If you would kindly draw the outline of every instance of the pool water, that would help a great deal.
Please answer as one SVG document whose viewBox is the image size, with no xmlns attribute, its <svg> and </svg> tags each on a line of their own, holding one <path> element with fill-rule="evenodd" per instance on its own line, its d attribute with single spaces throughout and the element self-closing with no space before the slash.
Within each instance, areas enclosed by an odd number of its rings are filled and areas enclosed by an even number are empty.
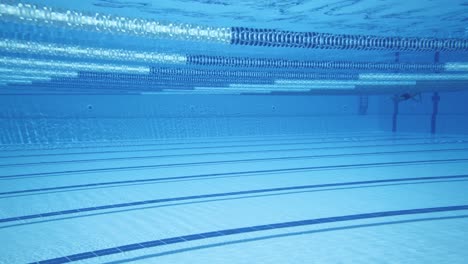
<svg viewBox="0 0 468 264">
<path fill-rule="evenodd" d="M 342 1 L 183 1 L 82 1 L 74 3 L 50 0 L 44 1 L 0 1 L 0 263 L 428 263 L 466 263 L 468 243 L 468 73 L 467 5 L 460 1 Z"/>
</svg>

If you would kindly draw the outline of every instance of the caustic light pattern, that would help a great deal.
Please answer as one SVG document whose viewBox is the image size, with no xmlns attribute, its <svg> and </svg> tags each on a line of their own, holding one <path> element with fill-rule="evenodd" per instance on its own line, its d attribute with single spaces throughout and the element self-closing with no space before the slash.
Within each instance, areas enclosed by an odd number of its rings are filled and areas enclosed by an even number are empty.
<svg viewBox="0 0 468 264">
<path fill-rule="evenodd" d="M 468 51 L 468 39 L 442 39 L 413 37 L 409 38 L 401 37 L 386 37 L 367 35 L 346 35 L 312 32 L 298 32 L 269 29 L 260 29 L 241 27 L 211 27 L 171 23 L 162 23 L 154 21 L 135 18 L 117 17 L 97 13 L 93 15 L 68 10 L 66 11 L 53 9 L 48 7 L 38 7 L 34 5 L 20 3 L 16 5 L 0 4 L 0 14 L 13 21 L 29 22 L 68 27 L 105 32 L 146 36 L 156 38 L 161 38 L 208 41 L 238 45 L 281 47 L 327 49 L 387 50 L 410 51 Z"/>
</svg>

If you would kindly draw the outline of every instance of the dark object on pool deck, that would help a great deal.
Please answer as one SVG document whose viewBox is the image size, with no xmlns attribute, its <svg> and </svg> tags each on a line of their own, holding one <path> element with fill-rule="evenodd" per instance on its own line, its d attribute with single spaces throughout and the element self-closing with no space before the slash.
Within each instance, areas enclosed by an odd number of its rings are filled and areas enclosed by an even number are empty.
<svg viewBox="0 0 468 264">
<path fill-rule="evenodd" d="M 421 102 L 421 93 L 411 93 L 405 92 L 407 93 L 397 94 L 393 97 L 393 99 L 394 101 L 399 102 L 406 101 L 410 100 L 418 102 Z"/>
</svg>

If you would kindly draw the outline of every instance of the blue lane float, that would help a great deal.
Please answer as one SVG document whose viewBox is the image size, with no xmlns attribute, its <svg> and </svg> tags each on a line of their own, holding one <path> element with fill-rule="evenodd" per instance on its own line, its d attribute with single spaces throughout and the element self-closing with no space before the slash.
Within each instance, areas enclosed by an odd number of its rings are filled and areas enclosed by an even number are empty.
<svg viewBox="0 0 468 264">
<path fill-rule="evenodd" d="M 253 80 L 266 79 L 270 80 L 281 79 L 313 79 L 324 80 L 328 79 L 337 80 L 356 80 L 359 78 L 359 74 L 355 73 L 335 73 L 321 72 L 299 71 L 285 71 L 263 70 L 265 71 L 237 70 L 232 69 L 226 70 L 218 70 L 190 68 L 174 68 L 152 67 L 150 73 L 161 78 L 188 77 L 198 79 L 205 78 L 209 81 L 213 78 L 222 78 L 235 80 L 244 79 Z"/>
<path fill-rule="evenodd" d="M 300 32 L 286 31 L 271 29 L 260 29 L 241 27 L 231 27 L 231 44 L 238 45 L 277 47 L 302 48 L 315 49 L 372 50 L 416 51 L 468 51 L 468 39 L 441 39 L 429 38 L 407 37 L 390 37 L 366 35 L 350 35 L 310 32 Z"/>
<path fill-rule="evenodd" d="M 367 70 L 390 71 L 428 72 L 455 71 L 463 71 L 464 69 L 462 64 L 422 63 L 418 64 L 414 63 L 390 63 L 368 62 L 334 61 L 313 61 L 291 60 L 267 58 L 233 57 L 218 56 L 198 55 L 187 55 L 186 64 L 191 65 L 218 66 L 233 67 L 276 68 L 301 69 L 316 69 L 351 70 Z"/>
</svg>

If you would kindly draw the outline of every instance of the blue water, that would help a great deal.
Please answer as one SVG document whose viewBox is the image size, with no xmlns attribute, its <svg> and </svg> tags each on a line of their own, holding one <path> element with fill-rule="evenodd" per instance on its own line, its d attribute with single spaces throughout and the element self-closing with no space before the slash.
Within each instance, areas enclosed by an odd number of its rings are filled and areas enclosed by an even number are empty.
<svg viewBox="0 0 468 264">
<path fill-rule="evenodd" d="M 466 263 L 468 243 L 468 55 L 468 5 L 462 1 L 240 1 L 212 0 L 130 1 L 103 0 L 73 1 L 0 1 L 0 263 L 428 263 Z"/>
</svg>

